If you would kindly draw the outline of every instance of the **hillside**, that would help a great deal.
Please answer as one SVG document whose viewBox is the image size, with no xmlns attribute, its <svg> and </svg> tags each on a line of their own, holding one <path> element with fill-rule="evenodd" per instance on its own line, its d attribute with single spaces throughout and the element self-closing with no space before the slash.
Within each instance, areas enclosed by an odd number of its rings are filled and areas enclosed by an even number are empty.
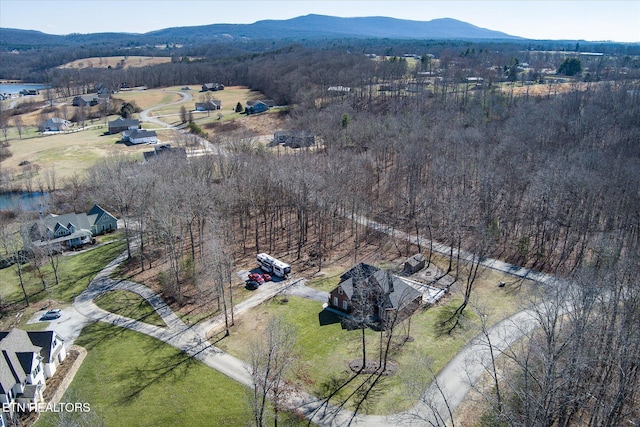
<svg viewBox="0 0 640 427">
<path fill-rule="evenodd" d="M 140 44 L 161 42 L 165 44 L 168 39 L 176 43 L 189 43 L 255 39 L 301 39 L 366 38 L 434 39 L 495 40 L 523 40 L 520 38 L 496 31 L 477 27 L 468 23 L 448 18 L 425 21 L 416 21 L 382 17 L 367 17 L 345 18 L 311 14 L 286 20 L 264 20 L 249 24 L 216 24 L 201 26 L 168 28 L 143 34 L 125 33 L 110 33 L 51 35 L 36 31 L 0 28 L 0 46 L 10 50 L 28 47 L 59 46 L 68 46 L 119 42 Z"/>
</svg>

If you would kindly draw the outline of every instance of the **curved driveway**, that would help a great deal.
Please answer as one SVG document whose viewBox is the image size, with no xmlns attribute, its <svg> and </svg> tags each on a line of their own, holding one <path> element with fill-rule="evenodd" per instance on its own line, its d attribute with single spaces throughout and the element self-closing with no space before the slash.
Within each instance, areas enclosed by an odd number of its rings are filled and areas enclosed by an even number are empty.
<svg viewBox="0 0 640 427">
<path fill-rule="evenodd" d="M 156 338 L 181 350 L 242 384 L 250 387 L 252 383 L 247 365 L 242 361 L 218 349 L 207 340 L 209 330 L 223 326 L 224 318 L 220 316 L 193 326 L 186 325 L 170 308 L 162 298 L 146 286 L 128 281 L 117 281 L 109 277 L 115 269 L 126 257 L 126 251 L 102 270 L 91 282 L 87 289 L 76 298 L 73 305 L 76 310 L 88 318 L 127 328 Z M 460 351 L 440 373 L 427 391 L 413 408 L 405 412 L 387 416 L 376 416 L 358 415 L 351 424 L 370 427 L 424 425 L 444 425 L 449 418 L 449 411 L 454 412 L 474 384 L 484 372 L 490 358 L 489 346 L 484 335 L 479 335 Z M 116 289 L 127 290 L 141 295 L 160 315 L 167 327 L 159 327 L 102 310 L 93 303 L 94 299 L 103 293 Z M 300 391 L 290 397 L 288 407 L 300 412 L 319 425 L 334 426 L 346 426 L 353 414 L 345 409 L 338 410 L 332 405 L 322 406 L 322 400 Z M 494 352 L 503 352 L 514 342 L 536 326 L 534 310 L 527 310 L 516 314 L 490 328 L 488 333 Z M 291 279 L 279 282 L 270 282 L 260 287 L 252 297 L 236 305 L 233 309 L 236 316 L 283 291 L 305 294 L 300 280 Z M 553 282 L 555 278 L 495 260 L 483 260 L 484 265 L 516 276 L 540 279 L 548 283 Z M 367 225 L 402 238 L 416 240 L 413 237 L 365 219 L 358 218 Z M 321 299 L 324 295 L 319 294 L 306 297 Z M 440 249 L 448 254 L 450 250 L 442 245 Z M 460 254 L 465 258 L 472 254 Z"/>
</svg>

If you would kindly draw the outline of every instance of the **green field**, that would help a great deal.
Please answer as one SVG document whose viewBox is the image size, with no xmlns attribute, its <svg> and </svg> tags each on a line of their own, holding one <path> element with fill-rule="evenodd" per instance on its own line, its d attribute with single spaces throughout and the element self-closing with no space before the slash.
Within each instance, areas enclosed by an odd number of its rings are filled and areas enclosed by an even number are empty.
<svg viewBox="0 0 640 427">
<path fill-rule="evenodd" d="M 59 256 L 58 276 L 60 284 L 56 285 L 52 269 L 48 264 L 42 268 L 48 283 L 47 291 L 43 290 L 41 282 L 31 274 L 29 263 L 23 266 L 27 292 L 32 304 L 50 299 L 62 303 L 70 303 L 78 294 L 84 290 L 99 271 L 125 250 L 126 245 L 124 240 L 116 240 L 104 245 L 93 248 L 83 253 L 63 255 Z M 24 298 L 14 266 L 0 270 L 0 296 L 4 303 L 20 303 Z M 113 235 L 105 236 L 109 240 Z"/>
<path fill-rule="evenodd" d="M 101 323 L 95 323 L 85 328 L 75 344 L 86 347 L 88 354 L 62 401 L 70 397 L 90 403 L 91 411 L 96 411 L 104 421 L 104 425 L 109 427 L 164 426 L 198 426 L 202 425 L 241 426 L 247 425 L 251 418 L 245 387 L 170 346 L 150 337 L 135 332 Z M 36 423 L 37 427 L 57 425 L 55 414 L 47 413 Z"/>
<path fill-rule="evenodd" d="M 155 311 L 151 305 L 143 298 L 139 295 L 130 291 L 120 290 L 114 290 L 101 295 L 93 301 L 99 307 L 107 311 L 133 319 L 141 321 L 155 326 L 166 327 L 166 325 L 162 319 Z"/>
</svg>

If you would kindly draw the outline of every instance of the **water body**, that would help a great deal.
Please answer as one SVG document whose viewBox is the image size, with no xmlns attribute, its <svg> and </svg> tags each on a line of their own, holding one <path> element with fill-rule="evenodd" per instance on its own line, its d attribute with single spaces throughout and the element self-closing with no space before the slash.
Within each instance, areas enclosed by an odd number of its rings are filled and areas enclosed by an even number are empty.
<svg viewBox="0 0 640 427">
<path fill-rule="evenodd" d="M 19 94 L 23 90 L 32 89 L 39 90 L 43 90 L 50 86 L 43 84 L 21 83 L 0 83 L 0 93 L 15 94 Z"/>
<path fill-rule="evenodd" d="M 40 192 L 13 192 L 9 193 L 0 193 L 0 210 L 12 210 L 35 211 L 43 210 L 48 202 L 49 194 Z"/>
</svg>

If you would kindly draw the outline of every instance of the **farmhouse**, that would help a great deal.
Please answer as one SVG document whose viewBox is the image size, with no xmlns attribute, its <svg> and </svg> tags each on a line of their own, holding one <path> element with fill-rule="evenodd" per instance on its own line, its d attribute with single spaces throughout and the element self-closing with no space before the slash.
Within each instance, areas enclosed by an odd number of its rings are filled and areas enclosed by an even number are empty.
<svg viewBox="0 0 640 427">
<path fill-rule="evenodd" d="M 97 105 L 99 101 L 98 96 L 97 94 L 90 94 L 88 95 L 83 95 L 77 96 L 73 99 L 72 104 L 74 106 L 93 106 Z"/>
<path fill-rule="evenodd" d="M 154 144 L 158 142 L 157 135 L 155 131 L 149 131 L 137 129 L 131 130 L 126 130 L 122 132 L 122 140 L 126 142 L 130 142 L 132 144 L 144 144 L 142 143 L 150 144 Z"/>
<path fill-rule="evenodd" d="M 422 299 L 422 293 L 416 290 L 401 278 L 390 273 L 367 264 L 361 263 L 344 273 L 340 278 L 340 283 L 330 293 L 328 306 L 348 317 L 363 320 L 382 329 L 386 329 L 393 320 L 401 321 L 410 316 L 420 306 Z"/>
<path fill-rule="evenodd" d="M 35 223 L 30 227 L 29 232 L 30 240 L 34 246 L 40 246 L 58 244 L 72 248 L 91 243 L 93 236 L 116 230 L 117 228 L 117 219 L 111 214 L 98 205 L 94 205 L 92 209 L 87 213 L 71 213 L 60 215 L 51 214 L 46 217 L 39 223 Z"/>
<path fill-rule="evenodd" d="M 266 111 L 270 108 L 266 101 L 247 101 L 245 109 L 245 113 L 248 115 L 250 114 L 254 114 Z"/>
<path fill-rule="evenodd" d="M 140 128 L 140 121 L 136 119 L 125 119 L 120 117 L 113 121 L 109 121 L 108 126 L 108 134 L 114 134 L 122 132 L 126 130 L 134 130 Z"/>
<path fill-rule="evenodd" d="M 55 132 L 67 130 L 71 126 L 71 122 L 67 120 L 60 118 L 55 117 L 47 120 L 40 125 L 40 129 L 44 132 Z"/>
<path fill-rule="evenodd" d="M 308 131 L 292 130 L 285 130 L 281 131 L 276 131 L 274 134 L 274 142 L 278 144 L 283 144 L 284 146 L 294 148 L 307 147 L 315 145 L 315 137 L 313 133 Z"/>
<path fill-rule="evenodd" d="M 204 92 L 209 91 L 213 91 L 224 90 L 224 85 L 219 83 L 206 83 L 202 85 L 202 91 Z"/>
<path fill-rule="evenodd" d="M 63 339 L 53 331 L 29 332 L 14 328 L 11 332 L 0 332 L 0 350 L 2 354 L 0 358 L 0 402 L 8 411 L 3 410 L 1 414 L 0 425 L 7 425 L 7 419 L 18 406 L 28 407 L 43 401 L 42 393 L 46 386 L 46 380 L 52 377 L 56 370 L 58 365 L 66 359 L 66 351 Z"/>
<path fill-rule="evenodd" d="M 211 101 L 201 102 L 196 102 L 195 105 L 195 110 L 198 111 L 207 111 L 220 110 L 221 108 L 222 101 L 220 100 L 209 100 Z"/>
</svg>

